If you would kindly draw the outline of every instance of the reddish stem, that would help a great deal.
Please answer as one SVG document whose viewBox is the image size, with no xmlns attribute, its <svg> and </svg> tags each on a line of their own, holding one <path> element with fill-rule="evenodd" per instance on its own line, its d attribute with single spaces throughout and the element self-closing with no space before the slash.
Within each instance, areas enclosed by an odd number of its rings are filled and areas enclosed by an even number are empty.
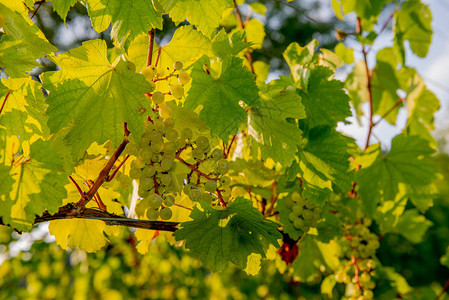
<svg viewBox="0 0 449 300">
<path fill-rule="evenodd" d="M 234 4 L 236 16 L 242 30 L 246 29 L 245 28 L 245 24 L 243 21 L 241 13 L 236 2 L 236 0 L 233 0 Z M 247 50 L 245 50 L 245 55 L 247 59 L 250 66 L 251 72 L 255 75 L 254 80 L 256 80 L 256 76 L 251 53 Z M 245 34 L 244 42 L 247 43 L 247 39 Z"/>
<path fill-rule="evenodd" d="M 7 100 L 11 92 L 11 90 L 9 90 L 6 95 L 3 102 L 1 107 L 0 108 L 0 114 L 1 114 L 5 106 Z"/>
<path fill-rule="evenodd" d="M 43 3 L 45 3 L 45 0 L 40 0 L 42 1 L 38 1 L 33 4 L 38 4 L 38 7 L 36 9 L 33 13 L 31 17 L 29 18 L 31 19 L 35 16 L 37 12 Z"/>
<path fill-rule="evenodd" d="M 109 182 L 113 179 L 119 170 L 130 156 L 131 155 L 127 155 L 124 159 L 114 171 L 108 178 L 106 181 Z"/>
<path fill-rule="evenodd" d="M 202 176 L 207 179 L 209 180 L 218 181 L 219 179 L 217 178 L 213 178 L 204 173 L 197 168 L 193 165 L 189 163 L 188 163 L 183 159 L 180 156 L 178 152 L 175 156 L 175 158 L 179 160 L 179 161 L 183 163 L 198 174 L 198 175 Z"/>
<path fill-rule="evenodd" d="M 146 65 L 147 67 L 151 65 L 152 63 L 152 59 L 153 49 L 155 34 L 155 30 L 154 28 L 149 31 L 148 30 L 149 41 L 147 57 Z"/>
<path fill-rule="evenodd" d="M 75 186 L 76 187 L 78 191 L 80 196 L 83 197 L 81 196 L 85 195 L 85 192 L 83 191 L 82 190 L 80 187 L 72 177 L 73 176 L 69 176 L 69 178 Z"/>
<path fill-rule="evenodd" d="M 227 148 L 225 153 L 224 158 L 227 158 L 229 155 L 232 145 L 234 142 L 236 138 L 236 135 L 233 135 L 233 136 L 230 143 L 229 144 Z"/>
<path fill-rule="evenodd" d="M 158 64 L 161 52 L 161 49 L 163 48 L 159 47 L 158 50 L 157 56 L 156 59 L 155 66 L 159 65 Z"/>
</svg>

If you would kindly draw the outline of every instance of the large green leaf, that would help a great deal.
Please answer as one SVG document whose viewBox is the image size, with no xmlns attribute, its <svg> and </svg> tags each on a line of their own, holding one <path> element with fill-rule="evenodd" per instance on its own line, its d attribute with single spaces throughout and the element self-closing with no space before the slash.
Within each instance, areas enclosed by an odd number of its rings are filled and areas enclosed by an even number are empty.
<svg viewBox="0 0 449 300">
<path fill-rule="evenodd" d="M 361 169 L 356 174 L 356 181 L 359 187 L 358 192 L 362 200 L 364 211 L 371 216 L 378 205 L 381 201 L 394 200 L 399 191 L 399 183 L 406 184 L 407 190 L 412 193 L 417 189 L 429 185 L 436 178 L 438 171 L 435 165 L 431 164 L 430 155 L 435 152 L 429 145 L 428 141 L 416 136 L 408 136 L 401 134 L 393 139 L 391 150 L 383 157 L 379 144 L 373 145 L 368 148 L 365 154 L 357 159 L 356 164 L 361 165 Z"/>
<path fill-rule="evenodd" d="M 178 24 L 186 20 L 191 24 L 194 25 L 207 36 L 210 37 L 214 31 L 218 26 L 223 13 L 227 9 L 233 6 L 233 2 L 230 0 L 159 0 L 166 12 L 175 23 Z"/>
<path fill-rule="evenodd" d="M 153 28 L 162 29 L 162 16 L 160 12 L 157 12 L 153 6 L 153 1 L 141 0 L 88 0 L 87 3 L 88 12 L 95 30 L 99 32 L 106 30 L 112 22 L 112 27 L 111 36 L 119 42 L 123 42 L 127 37 L 131 40 L 141 33 L 146 33 Z"/>
<path fill-rule="evenodd" d="M 62 204 L 62 200 L 66 197 L 67 192 L 64 186 L 68 181 L 68 175 L 72 173 L 71 159 L 67 155 L 65 146 L 49 141 L 38 140 L 31 145 L 29 156 L 24 156 L 9 169 L 9 174 L 14 181 L 12 188 L 8 193 L 8 185 L 2 184 L 2 192 L 5 191 L 5 199 L 1 204 L 0 216 L 2 217 L 5 224 L 9 224 L 15 228 L 20 229 L 29 229 L 36 215 L 41 214 L 45 209 L 54 214 Z M 5 167 L 2 167 L 2 173 L 5 173 Z"/>
<path fill-rule="evenodd" d="M 265 258 L 265 253 L 263 245 L 260 238 L 263 238 L 274 246 L 279 247 L 277 240 L 283 238 L 277 230 L 278 225 L 270 220 L 263 220 L 261 213 L 257 209 L 252 206 L 252 201 L 244 199 L 243 197 L 239 197 L 226 208 L 222 210 L 215 209 L 202 202 L 202 211 L 195 207 L 190 216 L 194 221 L 184 222 L 179 230 L 174 233 L 176 240 L 185 240 L 185 247 L 191 250 L 192 253 L 200 258 L 205 265 L 209 265 L 213 271 L 219 271 L 223 270 L 227 262 L 229 261 L 246 269 L 248 257 L 253 253 L 257 253 Z"/>
<path fill-rule="evenodd" d="M 82 0 L 52 0 L 52 6 L 53 8 L 63 20 L 65 20 L 67 16 L 67 14 L 71 7 L 75 5 L 78 2 Z"/>
<path fill-rule="evenodd" d="M 291 164 L 294 159 L 297 148 L 301 143 L 301 130 L 299 129 L 295 119 L 303 119 L 306 117 L 304 107 L 301 102 L 301 98 L 296 93 L 295 88 L 280 80 L 275 80 L 268 85 L 260 84 L 261 93 L 260 91 L 261 100 L 260 105 L 256 105 L 249 111 L 248 134 L 254 142 L 254 149 L 260 149 L 263 159 L 271 158 L 275 161 L 287 166 Z"/>
<path fill-rule="evenodd" d="M 221 72 L 215 79 L 212 75 L 211 62 L 206 56 L 204 56 L 194 63 L 191 74 L 192 84 L 185 102 L 186 108 L 196 109 L 200 104 L 203 107 L 199 115 L 211 129 L 212 133 L 217 135 L 224 140 L 227 140 L 230 134 L 235 134 L 238 130 L 240 125 L 248 119 L 244 108 L 240 105 L 240 101 L 251 107 L 256 106 L 260 103 L 257 86 L 254 81 L 254 75 L 247 70 L 243 68 L 241 59 L 234 57 L 224 58 L 221 68 Z"/>
<path fill-rule="evenodd" d="M 46 101 L 49 105 L 47 112 L 49 117 L 48 124 L 53 133 L 65 127 L 71 126 L 65 140 L 71 145 L 74 158 L 79 159 L 84 155 L 84 151 L 94 142 L 102 144 L 108 140 L 112 140 L 113 146 L 117 146 L 123 138 L 123 123 L 127 122 L 129 130 L 138 138 L 144 131 L 144 125 L 142 111 L 149 110 L 150 106 L 144 95 L 144 93 L 152 90 L 143 75 L 135 73 L 128 69 L 127 63 L 121 60 L 112 65 L 108 61 L 106 55 L 106 45 L 104 41 L 95 40 L 87 42 L 67 54 L 60 55 L 53 60 L 60 66 L 62 70 L 44 78 L 44 87 L 51 92 Z"/>
</svg>

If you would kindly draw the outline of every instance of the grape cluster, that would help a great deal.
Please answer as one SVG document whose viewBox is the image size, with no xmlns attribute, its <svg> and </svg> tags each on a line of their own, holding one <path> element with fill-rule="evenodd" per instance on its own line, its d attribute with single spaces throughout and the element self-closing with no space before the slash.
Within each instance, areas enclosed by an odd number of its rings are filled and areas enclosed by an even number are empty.
<svg viewBox="0 0 449 300">
<path fill-rule="evenodd" d="M 316 205 L 308 200 L 304 198 L 297 192 L 293 192 L 290 197 L 286 199 L 284 203 L 286 207 L 291 209 L 288 218 L 295 228 L 300 231 L 307 232 L 310 227 L 315 227 L 317 224 L 320 217 L 322 211 L 321 207 Z"/>
<path fill-rule="evenodd" d="M 371 220 L 367 219 L 363 219 L 362 221 L 345 229 L 345 233 L 341 241 L 344 251 L 344 256 L 343 260 L 344 266 L 336 273 L 335 277 L 337 282 L 344 283 L 353 287 L 350 291 L 349 299 L 356 300 L 373 299 L 373 290 L 375 286 L 375 282 L 371 279 L 374 274 L 375 263 L 374 259 L 376 250 L 379 246 L 378 236 L 370 231 L 368 228 L 371 224 Z"/>
</svg>

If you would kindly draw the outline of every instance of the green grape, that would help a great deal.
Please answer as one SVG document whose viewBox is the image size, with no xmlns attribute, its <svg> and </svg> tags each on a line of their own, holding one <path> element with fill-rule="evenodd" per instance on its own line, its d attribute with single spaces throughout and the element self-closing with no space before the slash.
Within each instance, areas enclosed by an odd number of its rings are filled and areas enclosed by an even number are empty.
<svg viewBox="0 0 449 300">
<path fill-rule="evenodd" d="M 147 148 L 143 148 L 141 149 L 140 149 L 139 153 L 139 157 L 142 161 L 147 162 L 149 162 L 151 158 L 152 154 L 150 150 Z"/>
<path fill-rule="evenodd" d="M 215 150 L 214 148 L 211 154 L 212 158 L 216 161 L 220 160 L 219 159 L 223 158 L 223 153 L 221 149 L 217 148 Z"/>
<path fill-rule="evenodd" d="M 184 93 L 184 89 L 182 85 L 180 84 L 172 84 L 174 85 L 170 85 L 170 91 L 173 97 L 177 99 L 179 99 L 183 97 Z"/>
<path fill-rule="evenodd" d="M 303 217 L 305 221 L 310 221 L 313 217 L 313 212 L 309 210 L 304 210 L 302 214 L 302 218 Z"/>
<path fill-rule="evenodd" d="M 171 209 L 169 207 L 165 207 L 160 210 L 160 216 L 162 220 L 167 220 L 171 219 L 173 214 Z"/>
<path fill-rule="evenodd" d="M 161 136 L 160 132 L 164 130 L 165 129 L 165 125 L 163 120 L 159 118 L 158 118 L 154 120 L 154 130 L 158 132 L 159 132 L 158 138 L 162 137 Z"/>
<path fill-rule="evenodd" d="M 150 221 L 154 221 L 158 219 L 159 215 L 159 211 L 155 209 L 147 209 L 146 215 L 147 217 Z"/>
<path fill-rule="evenodd" d="M 156 73 L 156 71 L 154 67 L 150 66 L 148 67 L 142 71 L 143 76 L 144 75 L 146 80 L 148 81 L 152 81 Z"/>
<path fill-rule="evenodd" d="M 363 272 L 359 277 L 359 281 L 361 282 L 365 282 L 365 283 L 370 281 L 371 280 L 371 276 L 367 273 L 369 272 Z"/>
<path fill-rule="evenodd" d="M 175 61 L 173 65 L 174 70 L 181 70 L 183 67 L 183 63 L 180 61 Z"/>
<path fill-rule="evenodd" d="M 215 181 L 211 180 L 210 180 L 205 183 L 205 190 L 209 192 L 215 192 L 217 188 L 217 183 Z"/>
<path fill-rule="evenodd" d="M 231 178 L 227 176 L 223 176 L 222 178 L 221 176 L 220 182 L 221 186 L 228 186 L 231 182 Z"/>
<path fill-rule="evenodd" d="M 169 171 L 172 167 L 174 163 L 173 160 L 169 159 L 162 159 L 161 163 L 161 167 L 162 171 Z"/>
<path fill-rule="evenodd" d="M 217 163 L 217 172 L 220 174 L 225 174 L 227 173 L 229 169 L 229 165 L 228 161 L 224 159 L 220 159 Z"/>
<path fill-rule="evenodd" d="M 189 73 L 185 72 L 181 72 L 178 77 L 179 82 L 184 85 L 188 83 L 188 81 L 189 83 L 191 78 Z"/>
<path fill-rule="evenodd" d="M 150 140 L 153 141 L 161 141 L 162 135 L 160 131 L 156 130 L 152 130 L 149 135 L 150 136 Z"/>
<path fill-rule="evenodd" d="M 170 184 L 172 181 L 172 179 L 170 175 L 168 174 L 163 174 L 161 177 L 161 183 L 166 186 Z"/>
<path fill-rule="evenodd" d="M 190 194 L 189 193 L 190 198 L 192 201 L 196 201 L 199 200 L 199 199 L 201 195 L 201 191 L 200 191 L 197 189 L 191 189 Z"/>
<path fill-rule="evenodd" d="M 372 291 L 371 290 L 367 290 L 365 289 L 363 293 L 363 297 L 364 296 L 366 300 L 371 299 L 373 299 L 374 295 Z"/>
<path fill-rule="evenodd" d="M 176 150 L 177 152 L 177 147 L 175 142 L 169 141 L 165 143 L 164 144 L 164 149 L 163 147 L 164 153 L 165 154 L 175 154 Z"/>
<path fill-rule="evenodd" d="M 286 198 L 284 202 L 285 207 L 290 208 L 292 208 L 294 204 L 293 200 L 290 198 Z"/>
<path fill-rule="evenodd" d="M 175 198 L 171 195 L 166 195 L 163 200 L 163 204 L 168 207 L 173 206 L 175 202 Z"/>
<path fill-rule="evenodd" d="M 304 225 L 304 220 L 302 218 L 298 217 L 299 218 L 296 218 L 293 222 L 294 227 L 297 229 L 301 229 L 303 228 L 305 224 Z"/>
<path fill-rule="evenodd" d="M 190 139 L 193 137 L 193 133 L 192 130 L 188 128 L 184 128 L 181 132 L 181 138 L 186 139 Z"/>
<path fill-rule="evenodd" d="M 164 102 L 165 101 L 165 97 L 163 93 L 159 91 L 158 91 L 154 93 L 153 92 L 152 99 L 153 103 L 157 105 L 158 105 Z"/>
<path fill-rule="evenodd" d="M 213 199 L 213 196 L 211 194 L 207 193 L 202 193 L 200 197 L 199 201 L 203 201 L 209 204 L 211 204 Z"/>
<path fill-rule="evenodd" d="M 151 148 L 150 148 L 153 153 L 159 153 L 163 150 L 164 146 L 164 143 L 160 141 L 152 141 L 151 146 Z"/>
<path fill-rule="evenodd" d="M 142 170 L 138 168 L 131 168 L 129 174 L 129 176 L 133 179 L 139 179 L 143 174 L 142 175 Z"/>
<path fill-rule="evenodd" d="M 192 155 L 195 160 L 200 160 L 204 158 L 204 154 L 203 150 L 199 148 L 195 148 L 192 152 Z"/>
<path fill-rule="evenodd" d="M 199 136 L 196 140 L 195 143 L 199 149 L 204 150 L 208 147 L 209 147 L 209 139 L 207 137 L 203 136 Z"/>
<path fill-rule="evenodd" d="M 188 184 L 184 186 L 183 190 L 184 194 L 189 195 L 190 195 L 190 193 L 192 189 L 193 185 L 192 184 Z"/>
<path fill-rule="evenodd" d="M 168 118 L 163 120 L 165 125 L 165 128 L 170 128 L 174 127 L 174 122 L 172 118 Z"/>
<path fill-rule="evenodd" d="M 306 208 L 311 210 L 315 208 L 315 204 L 308 201 L 306 203 L 305 201 L 305 206 Z"/>
<path fill-rule="evenodd" d="M 162 106 L 159 110 L 159 114 L 163 119 L 167 119 L 171 117 L 172 113 L 172 109 L 170 107 L 166 106 Z"/>
<path fill-rule="evenodd" d="M 135 159 L 134 159 L 131 165 L 131 167 L 138 168 L 136 169 L 141 169 L 145 166 L 145 162 L 142 160 L 138 158 L 137 158 Z"/>
<path fill-rule="evenodd" d="M 155 175 L 156 171 L 155 167 L 150 165 L 148 166 L 146 166 L 143 170 L 143 175 L 145 175 L 147 177 L 153 177 Z"/>
<path fill-rule="evenodd" d="M 178 133 L 175 129 L 171 128 L 170 128 L 166 130 L 165 137 L 170 141 L 176 141 L 178 138 Z"/>
<path fill-rule="evenodd" d="M 299 201 L 301 197 L 299 193 L 297 192 L 293 192 L 291 196 L 291 198 L 294 202 L 298 202 Z"/>
<path fill-rule="evenodd" d="M 179 138 L 176 142 L 176 146 L 179 148 L 183 148 L 186 144 L 186 143 L 185 139 L 181 138 Z"/>
<path fill-rule="evenodd" d="M 292 210 L 295 214 L 300 215 L 303 213 L 304 209 L 302 205 L 294 205 L 292 208 Z"/>
<path fill-rule="evenodd" d="M 144 198 L 150 195 L 150 191 L 142 188 L 143 187 L 139 186 L 138 193 L 139 197 Z"/>
<path fill-rule="evenodd" d="M 149 178 L 149 177 L 144 176 L 140 178 L 140 182 L 139 187 L 140 187 L 145 190 L 149 190 L 154 186 L 154 182 L 153 178 Z"/>
<path fill-rule="evenodd" d="M 151 195 L 147 198 L 144 199 L 148 199 L 149 207 L 154 209 L 158 209 L 162 204 L 163 200 L 161 196 L 155 193 Z"/>
<path fill-rule="evenodd" d="M 348 275 L 343 271 L 342 270 L 338 271 L 335 275 L 335 278 L 338 283 L 343 283 L 345 278 Z"/>
<path fill-rule="evenodd" d="M 143 216 L 145 212 L 148 207 L 148 202 L 142 200 L 137 203 L 135 209 L 135 213 L 139 216 Z"/>
<path fill-rule="evenodd" d="M 293 221 L 297 218 L 297 214 L 293 213 L 295 212 L 290 212 L 288 217 L 291 222 L 295 222 Z"/>
</svg>

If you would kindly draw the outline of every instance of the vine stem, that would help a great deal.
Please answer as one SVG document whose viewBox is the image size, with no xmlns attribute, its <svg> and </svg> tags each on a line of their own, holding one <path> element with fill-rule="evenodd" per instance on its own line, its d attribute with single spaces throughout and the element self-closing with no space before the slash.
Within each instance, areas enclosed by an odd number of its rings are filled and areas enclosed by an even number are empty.
<svg viewBox="0 0 449 300">
<path fill-rule="evenodd" d="M 385 119 L 385 117 L 389 115 L 392 111 L 404 101 L 404 98 L 399 98 L 393 106 L 383 114 L 379 120 L 373 124 L 373 127 L 377 126 L 381 121 Z"/>
<path fill-rule="evenodd" d="M 34 11 L 31 17 L 29 18 L 32 19 L 34 17 L 41 6 L 42 4 L 46 2 L 46 0 L 40 0 L 42 1 L 38 1 L 33 4 L 38 4 L 37 8 Z"/>
<path fill-rule="evenodd" d="M 236 2 L 236 0 L 233 0 L 234 4 L 235 11 L 237 19 L 243 31 L 245 28 L 245 24 L 242 18 L 241 12 L 240 11 Z M 256 79 L 255 69 L 254 68 L 253 59 L 251 54 L 249 51 L 245 50 L 245 55 L 247 59 L 251 69 L 251 71 L 254 75 L 255 76 L 254 79 Z M 247 39 L 245 34 L 244 41 L 246 43 L 247 43 Z"/>
<path fill-rule="evenodd" d="M 90 188 L 88 192 L 81 196 L 81 199 L 76 203 L 77 207 L 81 208 L 85 208 L 85 206 L 93 197 L 97 192 L 101 185 L 109 179 L 109 173 L 117 160 L 118 159 L 128 143 L 129 130 L 128 129 L 126 123 L 124 123 L 124 132 L 125 130 L 124 138 L 122 142 L 118 147 L 109 160 L 105 167 L 101 170 L 97 179 Z"/>
<path fill-rule="evenodd" d="M 205 178 L 209 180 L 218 181 L 218 178 L 213 178 L 206 174 L 201 171 L 193 165 L 187 162 L 182 158 L 180 156 L 178 152 L 175 156 L 175 158 L 184 164 L 195 172 L 199 175 L 204 177 Z"/>
<path fill-rule="evenodd" d="M 449 278 L 445 283 L 443 288 L 441 292 L 439 294 L 435 299 L 435 300 L 439 300 L 444 294 L 448 289 L 449 287 Z"/>
<path fill-rule="evenodd" d="M 0 114 L 1 114 L 5 106 L 7 100 L 11 92 L 11 90 L 9 90 L 6 95 L 2 103 L 2 106 L 0 108 Z"/>
<path fill-rule="evenodd" d="M 149 40 L 147 58 L 146 65 L 147 67 L 151 65 L 152 63 L 152 58 L 154 42 L 155 34 L 155 30 L 154 28 L 149 31 L 148 32 Z"/>
<path fill-rule="evenodd" d="M 127 155 L 124 159 L 118 166 L 114 171 L 111 176 L 108 177 L 107 182 L 110 182 L 115 176 L 119 170 L 130 156 L 131 155 Z"/>
<path fill-rule="evenodd" d="M 69 176 L 69 178 L 71 181 L 75 186 L 78 191 L 79 194 L 82 198 L 85 193 L 86 192 L 82 191 L 82 190 L 75 180 L 74 180 L 72 176 Z"/>
<path fill-rule="evenodd" d="M 371 77 L 371 73 L 368 66 L 367 53 L 366 49 L 364 44 L 362 44 L 362 51 L 364 59 L 365 67 L 367 82 L 368 97 L 369 107 L 369 127 L 365 145 L 365 150 L 368 148 L 372 131 L 373 127 L 374 127 L 373 118 L 373 105 L 372 94 Z M 361 22 L 360 17 L 357 17 L 356 31 L 358 35 L 362 33 L 362 26 Z"/>
</svg>

